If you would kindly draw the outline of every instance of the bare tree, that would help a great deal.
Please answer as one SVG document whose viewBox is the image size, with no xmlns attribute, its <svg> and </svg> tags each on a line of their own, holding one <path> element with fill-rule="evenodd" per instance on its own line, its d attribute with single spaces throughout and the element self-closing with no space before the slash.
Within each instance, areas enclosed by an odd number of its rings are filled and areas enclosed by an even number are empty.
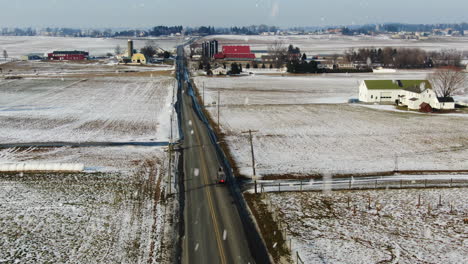
<svg viewBox="0 0 468 264">
<path fill-rule="evenodd" d="M 144 54 L 147 59 L 151 59 L 153 56 L 157 54 L 157 51 L 159 47 L 156 43 L 156 42 L 149 40 L 151 41 L 147 41 L 145 45 L 140 51 L 143 55 Z"/>
<path fill-rule="evenodd" d="M 286 45 L 281 41 L 277 40 L 271 44 L 268 48 L 268 52 L 272 59 L 273 59 L 273 63 L 276 68 L 279 68 L 283 67 L 287 60 L 288 55 L 288 51 Z"/>
<path fill-rule="evenodd" d="M 457 94 L 457 93 L 462 92 L 466 89 L 466 82 L 467 80 L 466 73 L 456 67 L 450 66 L 446 66 L 448 67 L 443 67 L 436 70 L 435 72 L 428 75 L 428 79 L 432 85 L 434 90 L 438 97 L 450 97 Z"/>
<path fill-rule="evenodd" d="M 8 54 L 6 50 L 3 50 L 3 55 L 5 62 L 7 60 L 8 56 Z"/>
<path fill-rule="evenodd" d="M 116 56 L 117 55 L 118 55 L 122 53 L 122 51 L 120 45 L 117 45 L 114 50 Z"/>
</svg>

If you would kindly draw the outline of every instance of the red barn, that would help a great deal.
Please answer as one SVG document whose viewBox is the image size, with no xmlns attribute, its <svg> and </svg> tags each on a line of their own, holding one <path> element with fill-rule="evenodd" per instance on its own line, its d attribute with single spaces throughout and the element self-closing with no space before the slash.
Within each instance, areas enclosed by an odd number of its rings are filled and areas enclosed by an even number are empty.
<svg viewBox="0 0 468 264">
<path fill-rule="evenodd" d="M 250 46 L 223 46 L 222 52 L 214 55 L 215 59 L 255 59 L 255 54 L 251 53 Z"/>
<path fill-rule="evenodd" d="M 88 52 L 80 51 L 54 51 L 53 53 L 49 53 L 48 55 L 48 59 L 51 60 L 67 60 L 71 61 L 78 60 L 87 60 L 89 56 L 89 54 Z"/>
</svg>

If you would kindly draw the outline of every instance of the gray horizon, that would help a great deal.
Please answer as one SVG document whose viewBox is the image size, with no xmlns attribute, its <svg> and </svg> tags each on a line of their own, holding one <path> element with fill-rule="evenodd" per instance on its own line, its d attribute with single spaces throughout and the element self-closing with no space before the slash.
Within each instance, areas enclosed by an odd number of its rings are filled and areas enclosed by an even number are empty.
<svg viewBox="0 0 468 264">
<path fill-rule="evenodd" d="M 468 16 L 465 11 L 468 7 L 468 1 L 454 0 L 432 3 L 420 0 L 405 1 L 401 0 L 387 1 L 380 0 L 352 2 L 348 0 L 311 1 L 305 0 L 249 0 L 227 1 L 203 0 L 198 2 L 185 0 L 100 0 L 98 4 L 93 0 L 18 0 L 14 1 L 0 0 L 1 10 L 8 10 L 0 15 L 0 27 L 62 27 L 95 28 L 146 28 L 158 25 L 207 26 L 225 27 L 236 26 L 258 25 L 263 24 L 282 27 L 320 27 L 336 25 L 356 25 L 390 23 L 428 24 L 447 23 L 459 23 L 468 21 Z"/>
</svg>

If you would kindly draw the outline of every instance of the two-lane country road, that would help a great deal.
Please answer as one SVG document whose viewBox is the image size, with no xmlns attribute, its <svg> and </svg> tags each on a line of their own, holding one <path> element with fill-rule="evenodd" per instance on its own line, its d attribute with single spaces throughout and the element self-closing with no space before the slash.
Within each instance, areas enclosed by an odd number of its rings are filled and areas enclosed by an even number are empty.
<svg viewBox="0 0 468 264">
<path fill-rule="evenodd" d="M 184 138 L 182 143 L 183 153 L 184 183 L 184 231 L 182 242 L 181 263 L 202 264 L 255 263 L 250 253 L 249 246 L 238 211 L 227 186 L 217 183 L 217 171 L 220 166 L 215 149 L 209 138 L 208 128 L 198 117 L 192 106 L 192 99 L 186 92 L 187 83 L 180 73 L 178 82 L 182 82 L 181 113 L 181 122 Z M 183 51 L 179 47 L 178 72 L 183 72 L 181 67 L 185 67 L 183 60 Z"/>
</svg>

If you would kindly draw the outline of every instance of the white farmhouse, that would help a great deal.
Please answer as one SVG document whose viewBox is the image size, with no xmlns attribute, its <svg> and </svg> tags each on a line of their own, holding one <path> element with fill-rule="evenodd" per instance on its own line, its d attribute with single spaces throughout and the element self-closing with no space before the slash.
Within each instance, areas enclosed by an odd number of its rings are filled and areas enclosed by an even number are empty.
<svg viewBox="0 0 468 264">
<path fill-rule="evenodd" d="M 422 82 L 418 85 L 410 86 L 403 89 L 403 93 L 400 99 L 400 104 L 408 107 L 408 109 L 415 110 L 419 110 L 421 107 L 421 103 L 425 103 L 429 105 L 433 108 L 436 108 L 437 104 L 439 103 L 436 94 L 433 90 L 430 84 L 426 81 L 427 82 Z"/>
<path fill-rule="evenodd" d="M 429 105 L 431 109 L 449 110 L 455 108 L 455 103 L 453 98 L 438 98 L 431 85 L 427 80 L 366 80 L 361 83 L 359 90 L 359 100 L 363 102 L 376 103 L 395 103 L 402 106 L 406 106 L 412 110 L 420 110 L 424 106 Z"/>
<path fill-rule="evenodd" d="M 227 74 L 227 70 L 222 67 L 219 67 L 217 68 L 212 71 L 213 73 L 213 75 L 225 75 Z"/>
</svg>

